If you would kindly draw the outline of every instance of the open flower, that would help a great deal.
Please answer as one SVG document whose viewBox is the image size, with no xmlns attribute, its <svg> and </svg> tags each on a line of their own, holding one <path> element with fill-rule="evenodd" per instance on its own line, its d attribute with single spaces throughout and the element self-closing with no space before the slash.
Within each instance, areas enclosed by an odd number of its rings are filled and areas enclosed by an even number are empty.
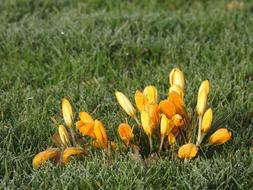
<svg viewBox="0 0 253 190">
<path fill-rule="evenodd" d="M 185 104 L 182 97 L 177 93 L 173 91 L 169 93 L 169 96 L 168 100 L 172 102 L 174 105 L 176 110 L 176 114 L 177 113 L 183 116 L 187 113 L 186 112 Z"/>
<path fill-rule="evenodd" d="M 167 99 L 166 100 L 162 100 L 159 104 L 159 108 L 161 112 L 167 116 L 167 118 L 172 118 L 176 113 L 176 108 L 172 101 L 171 101 Z"/>
<path fill-rule="evenodd" d="M 117 100 L 121 106 L 128 115 L 132 117 L 136 117 L 136 111 L 129 99 L 121 92 L 117 91 L 116 90 L 115 95 Z"/>
<path fill-rule="evenodd" d="M 191 143 L 187 144 L 186 144 L 180 147 L 178 151 L 178 157 L 182 159 L 188 158 L 192 158 L 196 156 L 198 151 L 198 149 L 196 145 Z"/>
<path fill-rule="evenodd" d="M 80 120 L 77 123 L 77 127 L 79 131 L 82 135 L 86 135 L 91 137 L 94 138 L 95 138 L 94 129 L 94 125 L 95 123 L 92 117 L 92 116 L 85 112 L 80 112 L 79 115 Z"/>
<path fill-rule="evenodd" d="M 231 139 L 232 135 L 231 131 L 230 133 L 226 128 L 222 128 L 220 129 L 219 129 L 211 135 L 210 139 L 209 140 L 209 144 L 214 145 L 218 145 L 226 143 L 227 141 Z"/>
<path fill-rule="evenodd" d="M 46 150 L 37 154 L 33 159 L 33 167 L 36 169 L 40 168 L 46 161 L 51 160 L 56 160 L 57 156 L 61 155 L 60 154 L 60 149 L 58 148 L 50 148 Z"/>
<path fill-rule="evenodd" d="M 132 131 L 132 129 L 129 124 L 125 123 L 121 123 L 118 128 L 118 132 L 121 139 L 126 145 L 129 145 L 131 140 L 133 139 L 134 135 Z"/>
<path fill-rule="evenodd" d="M 179 114 L 175 114 L 172 118 L 172 120 L 175 126 L 178 127 L 182 126 L 184 124 L 183 117 Z"/>
<path fill-rule="evenodd" d="M 73 112 L 70 102 L 65 98 L 63 98 L 62 101 L 62 112 L 64 120 L 67 126 L 71 128 L 73 125 Z"/>
</svg>

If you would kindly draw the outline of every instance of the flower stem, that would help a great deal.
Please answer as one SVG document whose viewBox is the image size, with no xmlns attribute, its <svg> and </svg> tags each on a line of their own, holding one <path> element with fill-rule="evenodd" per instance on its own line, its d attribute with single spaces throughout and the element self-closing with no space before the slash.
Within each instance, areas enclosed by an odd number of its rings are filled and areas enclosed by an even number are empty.
<svg viewBox="0 0 253 190">
<path fill-rule="evenodd" d="M 149 135 L 149 139 L 150 149 L 150 153 L 152 153 L 153 147 L 152 137 L 150 136 Z"/>
<path fill-rule="evenodd" d="M 74 132 L 72 128 L 70 128 L 70 132 L 73 143 L 74 146 L 76 146 L 76 141 Z"/>
<path fill-rule="evenodd" d="M 140 128 L 141 124 L 136 116 L 134 116 L 134 119 Z"/>
<path fill-rule="evenodd" d="M 159 149 L 159 154 L 161 150 L 164 142 L 164 134 L 161 138 L 161 141 Z"/>
<path fill-rule="evenodd" d="M 199 146 L 201 142 L 201 134 L 202 120 L 202 116 L 199 116 L 199 120 L 198 133 L 196 145 Z"/>
</svg>

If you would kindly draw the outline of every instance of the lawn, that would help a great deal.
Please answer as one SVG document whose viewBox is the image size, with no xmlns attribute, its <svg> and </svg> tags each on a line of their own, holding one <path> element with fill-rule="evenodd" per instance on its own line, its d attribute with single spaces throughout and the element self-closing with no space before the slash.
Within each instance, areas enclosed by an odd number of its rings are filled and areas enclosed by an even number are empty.
<svg viewBox="0 0 253 190">
<path fill-rule="evenodd" d="M 2 0 L 0 6 L 0 189 L 161 189 L 250 189 L 253 185 L 253 153 L 249 151 L 252 146 L 253 130 L 253 21 L 253 2 L 247 1 L 240 7 L 227 8 L 227 1 L 196 1 L 186 2 L 182 0 L 157 1 L 83 0 L 62 1 L 38 0 Z M 233 138 L 223 146 L 212 148 L 199 154 L 196 158 L 186 161 L 167 155 L 149 162 L 137 162 L 130 153 L 125 151 L 117 152 L 109 158 L 101 151 L 92 151 L 89 157 L 74 159 L 65 167 L 48 163 L 38 171 L 32 168 L 32 160 L 35 154 L 53 145 L 51 136 L 57 128 L 50 118 L 54 117 L 58 123 L 63 123 L 61 112 L 61 99 L 66 96 L 71 102 L 77 120 L 79 111 L 86 111 L 103 121 L 110 139 L 120 143 L 116 128 L 127 117 L 118 104 L 114 95 L 115 90 L 123 91 L 132 100 L 136 89 L 142 89 L 147 85 L 155 85 L 159 91 L 159 99 L 165 98 L 169 87 L 169 73 L 174 66 L 178 66 L 184 72 L 186 80 L 185 99 L 188 106 L 193 108 L 196 104 L 198 88 L 202 80 L 209 79 L 211 86 L 209 102 L 214 111 L 214 128 L 227 127 L 233 134 Z M 129 119 L 130 125 L 135 122 Z"/>
</svg>

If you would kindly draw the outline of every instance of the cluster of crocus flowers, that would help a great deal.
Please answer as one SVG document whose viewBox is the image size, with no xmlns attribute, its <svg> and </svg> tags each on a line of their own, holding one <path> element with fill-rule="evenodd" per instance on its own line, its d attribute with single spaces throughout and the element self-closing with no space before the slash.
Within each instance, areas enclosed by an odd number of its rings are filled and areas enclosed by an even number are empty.
<svg viewBox="0 0 253 190">
<path fill-rule="evenodd" d="M 120 105 L 126 113 L 134 119 L 141 130 L 140 131 L 148 137 L 150 146 L 150 152 L 155 151 L 159 153 L 163 150 L 171 148 L 174 150 L 178 148 L 178 157 L 183 159 L 188 158 L 192 158 L 197 155 L 199 147 L 200 146 L 211 127 L 213 118 L 213 112 L 211 108 L 207 108 L 207 101 L 210 88 L 208 79 L 202 82 L 198 92 L 198 97 L 196 109 L 196 112 L 198 116 L 198 123 L 197 135 L 194 135 L 196 126 L 193 117 L 194 113 L 188 113 L 184 98 L 185 92 L 184 93 L 185 84 L 184 75 L 179 68 L 174 68 L 170 73 L 169 77 L 170 81 L 170 86 L 167 98 L 158 102 L 158 90 L 152 85 L 145 87 L 143 91 L 137 90 L 134 96 L 135 104 L 139 113 L 138 113 L 128 97 L 121 92 L 117 91 L 115 92 L 116 98 Z M 128 146 L 133 142 L 141 144 L 142 143 L 134 141 L 134 131 L 129 124 L 123 123 L 120 124 L 118 129 L 119 135 L 123 142 Z M 216 131 L 210 138 L 208 143 L 211 145 L 225 144 L 231 137 L 231 132 L 223 128 Z M 153 143 L 154 140 L 160 143 Z M 196 138 L 196 143 L 194 143 L 194 138 Z"/>
<path fill-rule="evenodd" d="M 86 144 L 83 144 L 84 138 L 79 136 L 75 133 L 74 122 L 74 116 L 71 104 L 66 98 L 62 98 L 62 113 L 65 125 L 57 125 L 57 132 L 53 135 L 52 139 L 57 148 L 50 148 L 37 154 L 33 159 L 33 167 L 36 169 L 40 168 L 45 163 L 50 160 L 57 164 L 61 164 L 66 165 L 69 161 L 71 157 L 76 156 L 84 156 L 89 155 L 86 148 Z M 84 112 L 79 113 L 80 120 L 77 122 L 76 127 L 82 135 L 91 137 L 93 139 L 92 144 L 98 148 L 102 148 L 106 149 L 108 146 L 108 138 L 103 125 L 101 121 L 97 120 L 93 120 L 93 119 L 88 113 Z"/>
</svg>

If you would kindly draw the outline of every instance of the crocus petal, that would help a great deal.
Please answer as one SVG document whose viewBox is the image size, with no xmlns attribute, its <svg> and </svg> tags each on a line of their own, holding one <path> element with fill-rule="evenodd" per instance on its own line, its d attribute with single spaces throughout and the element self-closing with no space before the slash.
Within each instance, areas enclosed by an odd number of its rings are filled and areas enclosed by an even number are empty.
<svg viewBox="0 0 253 190">
<path fill-rule="evenodd" d="M 129 99 L 121 92 L 117 91 L 116 90 L 115 95 L 117 99 L 117 100 L 121 106 L 128 115 L 132 117 L 135 117 L 136 113 L 136 111 Z"/>
<path fill-rule="evenodd" d="M 212 122 L 213 118 L 213 112 L 211 108 L 209 108 L 205 113 L 203 117 L 202 123 L 202 127 L 201 129 L 203 133 L 207 133 L 211 127 Z"/>
<path fill-rule="evenodd" d="M 170 93 L 169 94 L 169 99 L 174 105 L 176 110 L 176 114 L 177 113 L 184 116 L 185 114 L 185 104 L 181 96 L 177 93 L 173 91 Z"/>
<path fill-rule="evenodd" d="M 135 94 L 135 100 L 136 106 L 141 114 L 142 110 L 143 112 L 144 107 L 147 102 L 147 98 L 143 95 L 143 93 L 138 90 L 137 90 Z"/>
<path fill-rule="evenodd" d="M 79 131 L 82 135 L 86 135 L 91 137 L 94 138 L 95 138 L 94 129 L 94 123 L 90 123 L 84 124 L 82 122 L 82 126 L 81 124 L 77 124 L 77 126 L 79 130 Z"/>
<path fill-rule="evenodd" d="M 196 156 L 198 151 L 198 149 L 196 145 L 191 143 L 187 144 L 186 144 L 180 147 L 178 151 L 178 157 L 182 159 L 188 158 L 192 158 Z"/>
<path fill-rule="evenodd" d="M 146 135 L 150 137 L 152 135 L 153 129 L 152 122 L 148 112 L 144 110 L 144 111 L 141 112 L 141 120 L 142 126 Z"/>
<path fill-rule="evenodd" d="M 121 123 L 118 128 L 118 132 L 121 139 L 121 140 L 127 144 L 129 144 L 129 143 L 132 139 L 134 136 L 132 130 L 132 129 L 129 124 L 125 123 Z"/>
<path fill-rule="evenodd" d="M 144 110 L 147 111 L 151 120 L 151 124 L 153 128 L 155 128 L 159 127 L 158 125 L 160 121 L 160 112 L 158 104 L 154 103 L 149 104 L 145 105 L 145 106 Z"/>
<path fill-rule="evenodd" d="M 200 93 L 198 97 L 197 105 L 196 109 L 199 116 L 203 116 L 204 113 L 206 108 L 207 100 L 207 93 L 205 89 L 203 89 Z"/>
<path fill-rule="evenodd" d="M 59 125 L 58 130 L 58 131 L 61 141 L 66 147 L 70 145 L 70 142 L 68 133 L 66 129 L 63 125 Z"/>
<path fill-rule="evenodd" d="M 105 131 L 104 125 L 99 120 L 95 120 L 94 131 L 95 136 L 98 143 L 99 143 L 100 147 L 105 148 L 107 148 L 108 144 L 108 140 L 107 135 Z"/>
<path fill-rule="evenodd" d="M 170 73 L 170 83 L 171 87 L 173 85 L 178 85 L 183 91 L 184 89 L 184 76 L 182 72 L 179 68 L 174 68 Z"/>
<path fill-rule="evenodd" d="M 202 90 L 205 89 L 208 96 L 210 89 L 209 81 L 208 80 L 204 80 L 201 84 L 198 91 L 198 96 L 199 96 Z"/>
<path fill-rule="evenodd" d="M 73 125 L 73 113 L 71 105 L 69 101 L 65 98 L 63 98 L 62 101 L 62 111 L 63 117 L 65 122 L 68 127 L 72 127 Z"/>
<path fill-rule="evenodd" d="M 146 98 L 147 97 L 149 103 L 157 103 L 158 95 L 158 94 L 157 90 L 155 86 L 149 86 L 145 87 L 145 88 L 143 92 L 143 94 Z"/>
<path fill-rule="evenodd" d="M 67 164 L 68 163 L 71 156 L 83 156 L 87 155 L 87 153 L 83 148 L 79 147 L 69 147 L 65 149 L 63 153 L 62 160 L 64 164 Z"/>
<path fill-rule="evenodd" d="M 173 84 L 175 85 L 172 85 L 169 89 L 169 93 L 173 91 L 177 93 L 183 98 L 184 97 L 184 93 L 182 89 L 180 88 L 182 87 L 178 87 L 180 86 Z"/>
<path fill-rule="evenodd" d="M 159 108 L 161 112 L 165 114 L 168 118 L 172 118 L 172 116 L 176 114 L 176 110 L 175 106 L 172 101 L 166 100 L 162 100 L 159 104 Z"/>
<path fill-rule="evenodd" d="M 172 120 L 176 127 L 177 126 L 178 127 L 183 125 L 184 121 L 183 123 L 183 117 L 179 114 L 175 114 L 172 118 Z"/>
<path fill-rule="evenodd" d="M 226 143 L 227 141 L 231 139 L 232 135 L 231 131 L 230 133 L 226 128 L 222 128 L 220 129 L 219 129 L 211 135 L 210 139 L 209 140 L 209 144 L 214 145 L 218 145 Z"/>
<path fill-rule="evenodd" d="M 173 133 L 169 133 L 168 136 L 168 141 L 169 145 L 171 145 L 175 144 L 176 139 L 174 134 Z"/>
<path fill-rule="evenodd" d="M 169 121 L 166 116 L 167 115 L 162 114 L 161 119 L 160 126 L 160 130 L 161 136 L 163 136 L 167 135 L 169 126 Z"/>
<path fill-rule="evenodd" d="M 33 167 L 36 169 L 40 168 L 45 162 L 49 160 L 54 159 L 60 154 L 60 149 L 56 148 L 52 148 L 48 149 L 44 151 L 37 154 L 33 159 Z"/>
<path fill-rule="evenodd" d="M 94 121 L 91 115 L 86 112 L 80 112 L 79 115 L 81 121 L 85 124 L 90 123 L 94 124 Z"/>
</svg>

